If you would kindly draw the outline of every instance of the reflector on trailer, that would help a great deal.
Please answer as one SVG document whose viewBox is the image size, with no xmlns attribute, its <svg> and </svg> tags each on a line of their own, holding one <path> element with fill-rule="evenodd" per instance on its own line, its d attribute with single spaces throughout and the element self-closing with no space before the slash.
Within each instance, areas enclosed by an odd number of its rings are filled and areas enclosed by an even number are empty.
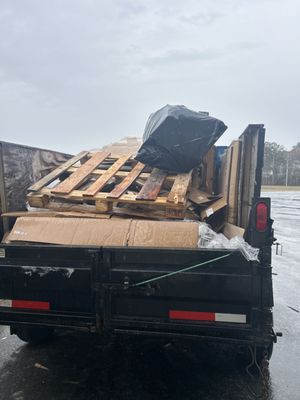
<svg viewBox="0 0 300 400">
<path fill-rule="evenodd" d="M 21 300 L 1 299 L 0 300 L 0 307 L 16 308 L 20 309 L 24 309 L 45 310 L 50 310 L 50 303 L 48 302 L 41 301 Z"/>
<path fill-rule="evenodd" d="M 183 310 L 169 310 L 169 318 L 172 319 L 180 320 L 203 321 L 225 322 L 236 323 L 246 323 L 246 315 L 244 314 L 221 313 L 209 312 L 181 311 Z"/>
<path fill-rule="evenodd" d="M 267 205 L 263 202 L 259 202 L 256 206 L 256 229 L 260 232 L 265 232 L 268 226 L 268 209 Z"/>
</svg>

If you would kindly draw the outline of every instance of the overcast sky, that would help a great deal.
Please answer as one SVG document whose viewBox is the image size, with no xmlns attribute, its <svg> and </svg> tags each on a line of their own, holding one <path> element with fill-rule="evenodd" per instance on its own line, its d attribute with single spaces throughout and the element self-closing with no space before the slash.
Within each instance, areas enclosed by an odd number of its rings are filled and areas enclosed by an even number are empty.
<svg viewBox="0 0 300 400">
<path fill-rule="evenodd" d="M 300 0 L 130 0 L 0 0 L 0 138 L 3 140 L 71 152 L 98 147 L 126 136 L 141 136 L 149 114 L 166 104 L 183 104 L 192 109 L 206 111 L 227 123 L 228 129 L 219 143 L 226 144 L 241 133 L 248 123 L 265 123 L 268 141 L 275 141 L 289 148 L 300 139 Z"/>
</svg>

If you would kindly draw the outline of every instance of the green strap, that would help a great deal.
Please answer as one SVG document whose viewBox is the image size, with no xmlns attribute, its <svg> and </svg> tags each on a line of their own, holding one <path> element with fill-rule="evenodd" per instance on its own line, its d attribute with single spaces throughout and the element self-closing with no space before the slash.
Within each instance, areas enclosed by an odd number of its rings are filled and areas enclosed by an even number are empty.
<svg viewBox="0 0 300 400">
<path fill-rule="evenodd" d="M 135 287 L 155 281 L 165 278 L 175 275 L 179 273 L 185 272 L 207 264 L 212 263 L 230 256 L 233 253 L 229 253 L 224 255 L 195 265 L 188 267 L 166 274 L 156 277 L 140 282 L 130 285 L 131 287 Z"/>
</svg>

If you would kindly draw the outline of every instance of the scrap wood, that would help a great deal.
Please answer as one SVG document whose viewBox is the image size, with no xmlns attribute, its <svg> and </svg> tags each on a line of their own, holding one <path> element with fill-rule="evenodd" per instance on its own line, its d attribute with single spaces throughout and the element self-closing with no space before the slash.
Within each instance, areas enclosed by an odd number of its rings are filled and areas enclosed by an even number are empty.
<svg viewBox="0 0 300 400">
<path fill-rule="evenodd" d="M 154 168 L 151 173 L 150 176 L 138 194 L 136 198 L 139 200 L 155 200 L 157 197 L 160 191 L 165 179 L 168 173 L 164 171 L 157 168 Z"/>
<path fill-rule="evenodd" d="M 132 154 L 128 154 L 119 158 L 115 163 L 110 166 L 111 167 L 102 174 L 83 194 L 83 196 L 93 196 L 102 189 L 115 174 L 130 158 Z"/>
<path fill-rule="evenodd" d="M 148 219 L 155 220 L 178 219 L 183 219 L 183 215 L 181 214 L 171 213 L 169 209 L 167 213 L 165 209 L 152 209 L 131 207 L 129 205 L 125 207 L 114 207 L 112 211 L 112 218 L 119 216 L 122 217 L 130 217 Z M 199 221 L 199 218 L 196 213 L 191 210 L 187 209 L 184 214 L 185 219 Z"/>
<path fill-rule="evenodd" d="M 230 175 L 228 185 L 227 199 L 228 207 L 228 222 L 233 224 L 237 224 L 238 210 L 238 198 L 239 176 L 240 155 L 241 153 L 241 142 L 239 140 L 232 142 L 232 149 L 233 147 L 231 162 L 230 171 Z"/>
<path fill-rule="evenodd" d="M 220 189 L 223 195 L 226 200 L 228 207 L 228 222 L 233 224 L 237 224 L 238 210 L 238 198 L 239 182 L 240 178 L 239 177 L 241 153 L 241 140 L 234 140 L 231 144 L 226 151 L 222 162 L 221 173 L 221 185 Z"/>
<path fill-rule="evenodd" d="M 226 200 L 222 197 L 213 203 L 208 205 L 205 209 L 201 211 L 200 216 L 201 216 L 201 220 L 204 220 L 212 215 L 219 210 L 227 206 L 227 204 Z"/>
<path fill-rule="evenodd" d="M 142 205 L 150 208 L 154 207 L 158 210 L 163 207 L 162 213 L 163 217 L 177 218 L 184 219 L 187 202 L 187 194 L 190 188 L 192 172 L 173 175 L 155 168 L 151 169 L 127 155 L 116 159 L 109 155 L 98 152 L 96 153 L 88 153 L 87 160 L 80 166 L 76 164 L 68 168 L 63 175 L 59 176 L 61 183 L 51 188 L 46 185 L 36 192 L 27 194 L 28 203 L 32 207 L 58 211 L 73 211 L 112 214 L 113 208 L 121 204 L 127 205 L 132 204 L 136 207 Z M 57 201 L 70 205 L 71 209 L 56 205 Z M 92 210 L 77 208 L 86 206 L 93 207 Z M 112 182 L 113 178 L 116 182 L 109 188 L 108 183 Z M 105 159 L 99 164 L 103 158 Z"/>
<path fill-rule="evenodd" d="M 33 192 L 35 192 L 39 190 L 46 185 L 50 184 L 52 182 L 56 179 L 64 172 L 69 168 L 73 166 L 76 163 L 86 157 L 89 153 L 88 151 L 82 151 L 77 155 L 68 160 L 64 163 L 34 184 L 28 188 L 28 191 Z"/>
<path fill-rule="evenodd" d="M 87 204 L 73 203 L 65 201 L 50 200 L 48 199 L 44 202 L 43 196 L 37 195 L 33 195 L 30 199 L 29 203 L 31 207 L 31 211 L 39 211 L 43 212 L 43 206 L 46 212 L 47 210 L 51 210 L 59 212 L 69 212 L 90 213 L 97 213 L 97 210 L 95 204 Z"/>
<path fill-rule="evenodd" d="M 92 157 L 79 167 L 75 172 L 53 189 L 52 188 L 52 193 L 57 194 L 67 194 L 84 182 L 85 180 L 93 171 L 99 165 L 108 157 L 110 153 L 104 152 L 97 152 L 92 155 Z"/>
<path fill-rule="evenodd" d="M 99 167 L 93 170 L 90 176 L 97 179 L 98 178 L 104 174 L 111 166 L 112 165 L 107 165 L 107 169 L 102 163 Z M 128 166 L 125 171 L 125 167 L 121 168 L 115 173 L 114 178 L 126 178 L 126 177 L 131 170 Z M 139 176 L 138 179 L 140 180 L 144 180 L 146 181 L 149 177 L 151 173 L 151 169 L 150 171 L 146 166 L 143 171 Z M 167 176 L 165 182 L 167 184 L 172 185 L 174 182 L 176 175 L 172 174 L 168 175 Z M 75 166 L 71 166 L 73 167 L 68 168 L 67 172 L 70 174 L 75 172 L 79 168 Z M 131 161 L 133 160 L 128 160 Z"/>
<path fill-rule="evenodd" d="M 89 212 L 64 211 L 66 212 L 60 211 L 50 211 L 44 210 L 46 211 L 34 211 L 14 212 L 10 212 L 2 214 L 2 216 L 19 218 L 17 217 L 62 217 L 69 218 L 67 217 L 82 218 L 91 218 L 108 219 L 110 218 L 110 214 L 91 213 Z"/>
<path fill-rule="evenodd" d="M 214 164 L 215 156 L 215 146 L 214 146 L 210 148 L 210 149 L 203 158 L 202 167 L 202 185 L 206 192 L 211 193 L 213 192 L 213 186 L 215 174 L 215 168 Z"/>
<path fill-rule="evenodd" d="M 188 173 L 180 173 L 176 175 L 175 181 L 169 194 L 168 197 L 167 201 L 171 203 L 178 204 L 184 204 L 186 200 L 186 195 L 190 188 L 192 173 L 192 171 Z"/>
<path fill-rule="evenodd" d="M 138 162 L 133 169 L 129 173 L 125 179 L 113 189 L 113 191 L 109 193 L 107 197 L 116 199 L 120 197 L 130 186 L 135 180 L 142 172 L 145 166 L 145 165 L 139 162 Z"/>
</svg>

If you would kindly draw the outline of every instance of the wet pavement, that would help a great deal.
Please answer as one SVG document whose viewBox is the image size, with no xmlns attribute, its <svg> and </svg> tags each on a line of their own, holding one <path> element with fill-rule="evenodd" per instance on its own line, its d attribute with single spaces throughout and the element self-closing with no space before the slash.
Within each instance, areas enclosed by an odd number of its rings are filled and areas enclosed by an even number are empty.
<svg viewBox="0 0 300 400">
<path fill-rule="evenodd" d="M 57 337 L 50 345 L 33 347 L 25 344 L 14 336 L 10 336 L 8 328 L 0 326 L 0 400 L 45 400 L 82 399 L 86 400 L 99 399 L 136 399 L 225 400 L 250 399 L 285 400 L 300 400 L 300 293 L 300 193 L 279 192 L 268 193 L 272 198 L 272 215 L 275 221 L 276 236 L 283 245 L 283 257 L 273 255 L 273 272 L 275 307 L 274 311 L 275 329 L 284 335 L 275 346 L 269 369 L 269 376 L 268 380 L 253 379 L 246 373 L 244 364 L 233 348 L 208 345 L 191 347 L 167 343 L 160 343 L 138 339 L 124 339 L 111 343 L 84 334 L 64 333 Z"/>
</svg>

